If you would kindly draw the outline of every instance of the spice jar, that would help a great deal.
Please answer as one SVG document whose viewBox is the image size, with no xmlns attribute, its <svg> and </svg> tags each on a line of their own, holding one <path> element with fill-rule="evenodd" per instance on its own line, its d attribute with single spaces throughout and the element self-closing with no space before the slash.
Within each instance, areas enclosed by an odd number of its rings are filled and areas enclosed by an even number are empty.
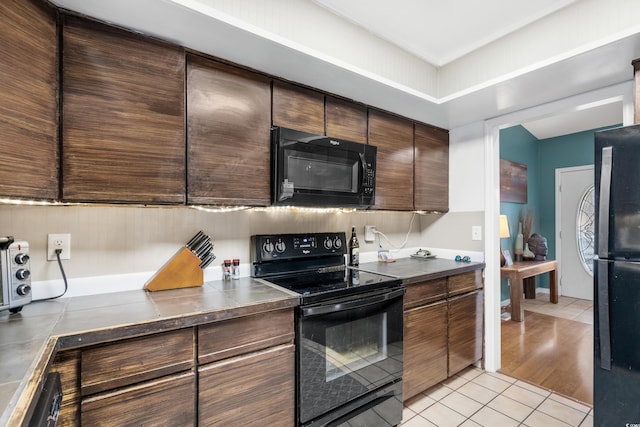
<svg viewBox="0 0 640 427">
<path fill-rule="evenodd" d="M 232 271 L 232 278 L 235 279 L 239 279 L 240 277 L 240 261 L 239 259 L 235 259 L 233 260 Z"/>
<path fill-rule="evenodd" d="M 229 280 L 231 279 L 232 271 L 231 260 L 224 260 L 222 269 L 223 279 L 224 281 Z"/>
</svg>

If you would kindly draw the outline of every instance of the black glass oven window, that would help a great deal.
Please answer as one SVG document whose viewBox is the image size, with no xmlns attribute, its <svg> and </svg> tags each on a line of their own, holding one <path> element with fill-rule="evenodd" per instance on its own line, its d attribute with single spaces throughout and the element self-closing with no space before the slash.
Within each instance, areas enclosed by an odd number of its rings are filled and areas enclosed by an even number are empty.
<svg viewBox="0 0 640 427">
<path fill-rule="evenodd" d="M 362 319 L 358 319 L 346 324 L 341 324 L 327 328 L 326 333 L 326 344 L 325 348 L 326 370 L 325 382 L 329 382 L 345 375 L 351 374 L 387 358 L 388 354 L 386 331 L 387 331 L 387 312 Z"/>
<path fill-rule="evenodd" d="M 305 317 L 301 316 L 299 330 L 299 408 L 301 422 L 307 422 L 338 407 L 401 378 L 403 362 L 403 323 L 402 296 L 375 304 L 365 304 L 356 308 Z"/>
</svg>

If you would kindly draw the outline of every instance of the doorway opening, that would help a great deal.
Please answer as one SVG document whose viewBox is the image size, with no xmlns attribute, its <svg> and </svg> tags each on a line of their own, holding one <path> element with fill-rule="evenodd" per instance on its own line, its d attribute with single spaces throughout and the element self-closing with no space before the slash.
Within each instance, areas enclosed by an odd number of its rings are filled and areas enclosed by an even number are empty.
<svg viewBox="0 0 640 427">
<path fill-rule="evenodd" d="M 617 102 L 622 104 L 622 123 L 626 125 L 632 123 L 633 116 L 632 81 L 623 84 L 559 101 L 530 109 L 513 113 L 485 122 L 485 223 L 486 235 L 492 237 L 485 240 L 486 267 L 485 276 L 485 288 L 492 287 L 494 291 L 486 293 L 487 300 L 485 317 L 486 335 L 485 369 L 492 371 L 500 370 L 502 363 L 501 340 L 500 295 L 500 269 L 498 255 L 499 245 L 498 228 L 500 209 L 499 190 L 499 173 L 500 129 L 513 126 L 540 118 L 563 114 L 571 110 L 578 110 L 588 105 L 593 105 L 604 102 Z"/>
</svg>

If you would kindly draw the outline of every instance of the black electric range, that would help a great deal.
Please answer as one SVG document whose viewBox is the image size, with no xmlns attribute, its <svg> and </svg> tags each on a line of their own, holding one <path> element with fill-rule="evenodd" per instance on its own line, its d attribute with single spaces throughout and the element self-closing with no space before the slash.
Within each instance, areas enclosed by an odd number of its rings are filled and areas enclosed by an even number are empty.
<svg viewBox="0 0 640 427">
<path fill-rule="evenodd" d="M 346 238 L 344 232 L 326 233 L 259 235 L 251 237 L 252 276 L 263 279 L 300 294 L 301 301 L 295 312 L 296 391 L 296 427 L 335 425 L 365 425 L 388 426 L 399 425 L 402 417 L 403 329 L 403 299 L 405 290 L 400 279 L 388 276 L 345 268 Z"/>
<path fill-rule="evenodd" d="M 401 279 L 380 274 L 360 271 L 356 268 L 345 267 L 346 237 L 344 232 L 330 233 L 284 234 L 272 235 L 256 235 L 251 237 L 251 249 L 252 277 L 260 278 L 300 294 L 302 305 L 336 297 L 340 297 L 380 289 L 401 286 Z"/>
</svg>

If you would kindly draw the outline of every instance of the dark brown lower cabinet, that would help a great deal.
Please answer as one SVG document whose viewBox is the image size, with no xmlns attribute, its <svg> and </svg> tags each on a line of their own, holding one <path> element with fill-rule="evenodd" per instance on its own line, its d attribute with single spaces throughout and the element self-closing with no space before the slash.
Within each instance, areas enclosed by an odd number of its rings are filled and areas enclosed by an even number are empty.
<svg viewBox="0 0 640 427">
<path fill-rule="evenodd" d="M 451 376 L 481 359 L 483 355 L 483 290 L 473 292 L 449 299 L 449 362 L 448 375 Z"/>
<path fill-rule="evenodd" d="M 403 398 L 406 400 L 447 378 L 447 300 L 409 310 L 404 312 L 404 355 Z"/>
<path fill-rule="evenodd" d="M 133 425 L 156 426 L 193 426 L 195 417 L 195 372 L 187 372 L 142 383 L 132 386 L 96 395 L 83 399 L 81 405 L 81 424 L 88 426 L 116 426 Z"/>
<path fill-rule="evenodd" d="M 57 427 L 67 427 L 80 425 L 80 380 L 81 350 L 70 350 L 57 353 L 55 357 L 50 371 L 59 373 L 62 385 L 63 396 L 57 423 Z"/>
<path fill-rule="evenodd" d="M 198 426 L 228 426 L 232 425 L 253 426 L 294 426 L 295 374 L 294 345 L 289 344 L 270 348 L 262 351 L 239 356 L 199 367 L 198 418 Z"/>
<path fill-rule="evenodd" d="M 404 352 L 403 401 L 413 397 L 482 359 L 483 355 L 483 290 L 482 269 L 416 283 L 408 283 L 404 303 Z"/>
<path fill-rule="evenodd" d="M 295 357 L 293 308 L 286 308 L 170 331 L 135 338 L 123 339 L 78 349 L 62 351 L 56 354 L 50 371 L 60 372 L 64 396 L 58 426 L 119 426 L 123 425 L 166 426 L 254 425 L 285 426 L 294 425 L 295 403 Z"/>
</svg>

